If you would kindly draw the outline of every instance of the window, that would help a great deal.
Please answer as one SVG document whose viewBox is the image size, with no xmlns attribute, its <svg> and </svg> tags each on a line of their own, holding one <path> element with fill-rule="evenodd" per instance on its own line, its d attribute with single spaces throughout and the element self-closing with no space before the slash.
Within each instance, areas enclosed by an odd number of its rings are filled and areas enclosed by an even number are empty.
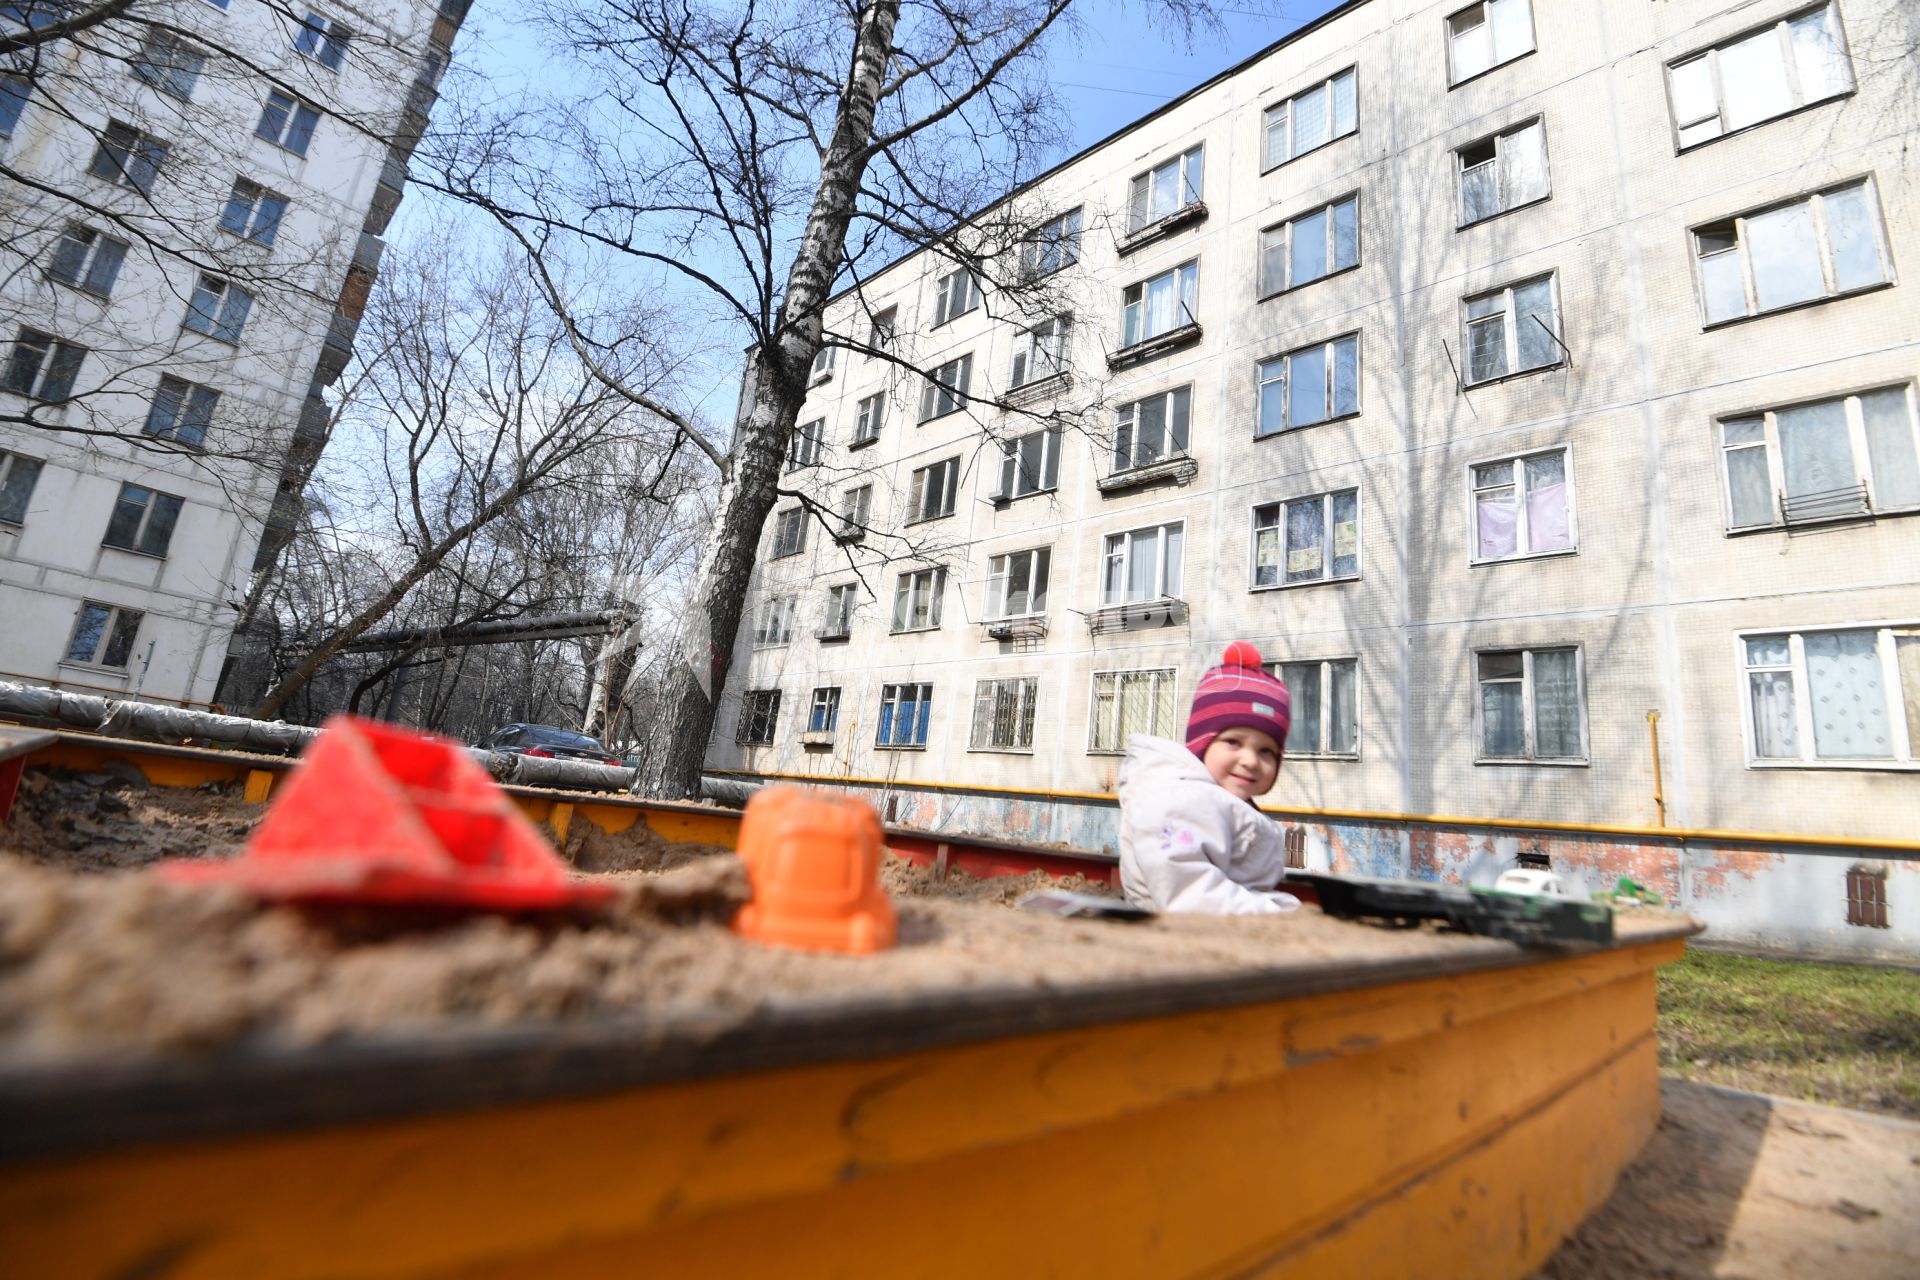
<svg viewBox="0 0 1920 1280">
<path fill-rule="evenodd" d="M 32 30 L 41 30 L 67 15 L 68 0 L 23 0 L 17 3 L 0 4 L 0 19 L 4 19 Z"/>
<path fill-rule="evenodd" d="M 1357 722 L 1357 659 L 1266 664 L 1269 672 L 1278 676 L 1290 691 L 1292 718 L 1285 746 L 1285 755 L 1305 757 L 1355 757 L 1358 753 Z"/>
<path fill-rule="evenodd" d="M 852 445 L 862 445 L 874 442 L 878 439 L 884 419 L 887 395 L 883 392 L 865 397 L 858 402 L 856 426 L 852 441 Z"/>
<path fill-rule="evenodd" d="M 308 10 L 292 42 L 295 51 L 318 62 L 329 70 L 337 70 L 343 62 L 351 34 L 337 19 L 330 19 Z"/>
<path fill-rule="evenodd" d="M 807 513 L 804 507 L 792 507 L 776 513 L 773 546 L 770 557 L 775 559 L 798 554 L 804 550 L 807 521 Z"/>
<path fill-rule="evenodd" d="M 41 460 L 31 458 L 15 453 L 0 451 L 0 524 L 18 526 L 24 523 L 32 493 L 43 464 Z"/>
<path fill-rule="evenodd" d="M 0 138 L 10 138 L 17 127 L 31 93 L 32 81 L 23 74 L 0 74 Z"/>
<path fill-rule="evenodd" d="M 824 434 L 825 419 L 821 418 L 797 425 L 789 441 L 785 468 L 789 472 L 819 464 Z"/>
<path fill-rule="evenodd" d="M 256 129 L 256 135 L 294 154 L 305 156 L 319 120 L 319 109 L 276 90 L 269 93 Z"/>
<path fill-rule="evenodd" d="M 1920 508 L 1920 446 L 1912 388 L 1904 385 L 1726 419 L 1720 424 L 1728 501 L 1729 529 L 1768 527 L 1800 520 L 1864 514 L 1868 512 Z"/>
<path fill-rule="evenodd" d="M 934 315 L 932 326 L 936 328 L 979 306 L 981 299 L 980 288 L 966 267 L 958 267 L 939 278 L 936 284 Z"/>
<path fill-rule="evenodd" d="M 1197 280 L 1197 262 L 1189 262 L 1167 272 L 1127 287 L 1123 294 L 1124 310 L 1122 348 L 1129 347 L 1196 322 Z"/>
<path fill-rule="evenodd" d="M 1749 707 L 1750 760 L 1757 764 L 1920 765 L 1920 624 L 1747 635 L 1740 637 Z"/>
<path fill-rule="evenodd" d="M 850 488 L 844 491 L 840 511 L 841 524 L 838 536 L 844 540 L 853 540 L 864 536 L 869 524 L 873 486 L 869 484 Z"/>
<path fill-rule="evenodd" d="M 1038 681 L 1036 677 L 998 678 L 977 681 L 969 746 L 975 750 L 1032 751 Z"/>
<path fill-rule="evenodd" d="M 1551 188 L 1543 120 L 1537 119 L 1461 148 L 1456 152 L 1460 188 L 1461 224 L 1466 226 L 1550 197 Z"/>
<path fill-rule="evenodd" d="M 1846 878 L 1847 924 L 1852 926 L 1888 928 L 1887 869 L 1883 866 L 1856 864 L 1848 870 Z"/>
<path fill-rule="evenodd" d="M 789 644 L 792 638 L 795 610 L 795 600 L 791 597 L 774 597 L 763 602 L 756 622 L 753 640 L 755 648 L 779 647 Z"/>
<path fill-rule="evenodd" d="M 923 423 L 959 410 L 967 404 L 970 385 L 972 356 L 968 353 L 939 366 L 923 386 L 920 408 L 919 421 Z"/>
<path fill-rule="evenodd" d="M 1059 459 L 1062 431 L 1056 427 L 1030 433 L 1003 443 L 996 487 L 991 496 L 997 500 L 1014 500 L 1057 488 Z"/>
<path fill-rule="evenodd" d="M 819 639 L 844 639 L 850 635 L 851 619 L 855 604 L 856 583 L 831 586 L 828 590 L 828 602 Z"/>
<path fill-rule="evenodd" d="M 1067 366 L 1067 352 L 1071 329 L 1071 316 L 1061 315 L 1049 319 L 1024 331 L 1016 337 L 1009 387 L 1013 389 L 1051 377 L 1064 371 Z"/>
<path fill-rule="evenodd" d="M 150 196 L 157 175 L 168 154 L 169 145 L 125 123 L 113 120 L 100 136 L 97 150 L 89 166 L 89 174 L 109 182 L 126 185 Z"/>
<path fill-rule="evenodd" d="M 187 45 L 181 37 L 169 31 L 150 27 L 145 43 L 131 64 L 133 75 L 160 92 L 184 101 L 190 100 L 195 86 L 206 62 L 205 55 Z"/>
<path fill-rule="evenodd" d="M 1020 264 L 1022 276 L 1030 280 L 1048 275 L 1077 263 L 1083 215 L 1081 209 L 1077 208 L 1035 227 L 1023 240 L 1020 247 Z"/>
<path fill-rule="evenodd" d="M 1569 647 L 1482 652 L 1475 655 L 1479 690 L 1480 761 L 1585 761 L 1584 701 L 1578 649 Z"/>
<path fill-rule="evenodd" d="M 1172 523 L 1107 536 L 1104 545 L 1104 570 L 1102 582 L 1102 605 L 1106 606 L 1180 597 L 1183 523 Z"/>
<path fill-rule="evenodd" d="M 169 375 L 161 375 L 144 428 L 146 435 L 197 447 L 203 443 L 221 394 L 211 387 L 193 384 Z"/>
<path fill-rule="evenodd" d="M 767 745 L 773 743 L 778 718 L 781 695 L 779 689 L 746 691 L 742 699 L 740 715 L 736 731 L 736 742 L 749 745 Z"/>
<path fill-rule="evenodd" d="M 1359 506 L 1357 490 L 1345 490 L 1256 506 L 1254 512 L 1252 589 L 1359 578 L 1360 571 L 1359 540 Z"/>
<path fill-rule="evenodd" d="M 1263 168 L 1267 170 L 1357 131 L 1356 70 L 1352 67 L 1266 110 L 1263 127 Z"/>
<path fill-rule="evenodd" d="M 1484 0 L 1456 12 L 1448 20 L 1451 83 L 1455 85 L 1534 50 L 1535 40 L 1528 0 Z"/>
<path fill-rule="evenodd" d="M 911 476 L 907 523 L 914 523 L 953 515 L 960 460 L 956 457 L 913 470 Z"/>
<path fill-rule="evenodd" d="M 182 499 L 123 482 L 101 545 L 158 557 L 165 557 L 183 505 Z"/>
<path fill-rule="evenodd" d="M 1827 3 L 1787 17 L 1668 66 L 1669 86 L 1679 146 L 1681 150 L 1852 91 L 1853 78 L 1835 5 Z"/>
<path fill-rule="evenodd" d="M 1260 252 L 1260 288 L 1263 296 L 1271 296 L 1352 267 L 1358 264 L 1359 238 L 1356 196 L 1350 196 L 1262 232 Z"/>
<path fill-rule="evenodd" d="M 811 384 L 819 384 L 831 379 L 837 360 L 837 347 L 830 345 L 822 345 L 817 351 L 810 369 L 809 380 Z"/>
<path fill-rule="evenodd" d="M 894 603 L 891 630 L 896 633 L 937 629 L 941 622 L 941 605 L 946 583 L 946 570 L 941 567 L 901 573 L 898 578 Z"/>
<path fill-rule="evenodd" d="M 245 178 L 237 178 L 220 218 L 220 225 L 226 231 L 264 246 L 272 246 L 288 202 L 286 197 L 266 190 Z"/>
<path fill-rule="evenodd" d="M 883 685 L 876 746 L 883 748 L 901 748 L 924 747 L 927 740 L 931 709 L 932 687 L 931 683 Z"/>
<path fill-rule="evenodd" d="M 1050 554 L 1050 548 L 1037 548 L 992 556 L 989 561 L 989 571 L 984 619 L 990 621 L 1042 615 L 1046 612 Z"/>
<path fill-rule="evenodd" d="M 224 280 L 203 273 L 199 278 L 183 324 L 185 328 L 202 333 L 228 343 L 237 343 L 253 302 L 253 294 Z"/>
<path fill-rule="evenodd" d="M 52 335 L 24 326 L 19 332 L 6 369 L 4 389 L 46 403 L 61 403 L 69 398 L 79 369 L 88 349 L 78 345 L 57 340 Z"/>
<path fill-rule="evenodd" d="M 890 351 L 894 347 L 897 335 L 898 306 L 890 306 L 873 315 L 869 343 L 869 347 L 874 351 Z"/>
<path fill-rule="evenodd" d="M 1708 326 L 1879 285 L 1890 278 L 1889 261 L 1881 243 L 1882 229 L 1873 182 L 1863 180 L 1693 230 L 1705 322 Z"/>
<path fill-rule="evenodd" d="M 1128 234 L 1138 232 L 1203 199 L 1204 146 L 1195 147 L 1130 180 Z"/>
<path fill-rule="evenodd" d="M 68 662 L 123 669 L 127 666 L 144 614 L 139 611 L 124 609 L 92 601 L 83 601 L 64 660 Z"/>
<path fill-rule="evenodd" d="M 1186 454 L 1189 442 L 1191 386 L 1183 386 L 1121 406 L 1118 411 L 1113 452 L 1113 469 L 1116 473 L 1147 466 Z"/>
<path fill-rule="evenodd" d="M 1465 340 L 1468 385 L 1536 369 L 1555 366 L 1562 362 L 1553 276 L 1547 275 L 1465 299 Z"/>
<path fill-rule="evenodd" d="M 1327 342 L 1306 347 L 1260 363 L 1257 367 L 1257 438 L 1358 413 L 1358 336 L 1349 335 Z"/>
<path fill-rule="evenodd" d="M 812 693 L 806 732 L 817 733 L 829 733 L 836 730 L 842 689 L 837 686 L 815 688 Z"/>
<path fill-rule="evenodd" d="M 1136 732 L 1170 737 L 1179 728 L 1175 668 L 1094 673 L 1090 711 L 1089 754 L 1123 753 L 1130 736 Z"/>
<path fill-rule="evenodd" d="M 52 279 L 102 298 L 110 295 L 128 250 L 129 244 L 87 227 L 74 225 L 69 227 L 55 247 L 46 271 Z"/>
<path fill-rule="evenodd" d="M 1559 448 L 1527 455 L 1469 466 L 1474 536 L 1473 561 L 1480 562 L 1547 554 L 1575 547 L 1574 509 L 1569 450 Z"/>
</svg>

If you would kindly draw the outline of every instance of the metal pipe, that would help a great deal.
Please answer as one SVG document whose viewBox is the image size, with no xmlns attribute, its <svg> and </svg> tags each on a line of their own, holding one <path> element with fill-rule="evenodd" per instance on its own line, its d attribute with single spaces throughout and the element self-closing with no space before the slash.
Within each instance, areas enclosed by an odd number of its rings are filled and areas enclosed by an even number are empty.
<svg viewBox="0 0 1920 1280">
<path fill-rule="evenodd" d="M 1653 797 L 1656 808 L 1656 824 L 1663 830 L 1666 826 L 1666 808 L 1664 798 L 1657 723 L 1659 718 L 1658 710 L 1650 710 L 1647 714 L 1651 742 L 1654 783 L 1654 793 Z"/>
</svg>

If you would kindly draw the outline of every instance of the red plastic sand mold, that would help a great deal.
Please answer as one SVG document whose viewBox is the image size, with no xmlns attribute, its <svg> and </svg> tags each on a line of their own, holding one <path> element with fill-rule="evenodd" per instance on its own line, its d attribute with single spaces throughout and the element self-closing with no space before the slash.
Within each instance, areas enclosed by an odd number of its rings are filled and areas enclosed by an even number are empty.
<svg viewBox="0 0 1920 1280">
<path fill-rule="evenodd" d="M 525 910 L 598 905 L 613 897 L 614 885 L 574 877 L 549 844 L 482 767 L 458 743 L 343 714 L 330 719 L 285 782 L 240 857 L 226 862 L 173 860 L 159 867 L 161 877 L 177 882 L 233 884 L 263 899 L 350 904 L 418 904 L 501 910 Z"/>
</svg>

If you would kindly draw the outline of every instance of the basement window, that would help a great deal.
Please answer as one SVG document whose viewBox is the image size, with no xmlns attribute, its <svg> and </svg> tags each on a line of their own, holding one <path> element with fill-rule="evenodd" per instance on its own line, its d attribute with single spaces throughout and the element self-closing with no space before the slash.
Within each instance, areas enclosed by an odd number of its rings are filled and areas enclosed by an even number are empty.
<svg viewBox="0 0 1920 1280">
<path fill-rule="evenodd" d="M 1884 867 L 1874 867 L 1862 864 L 1850 868 L 1847 874 L 1847 924 L 1851 926 L 1888 929 L 1887 872 Z"/>
</svg>

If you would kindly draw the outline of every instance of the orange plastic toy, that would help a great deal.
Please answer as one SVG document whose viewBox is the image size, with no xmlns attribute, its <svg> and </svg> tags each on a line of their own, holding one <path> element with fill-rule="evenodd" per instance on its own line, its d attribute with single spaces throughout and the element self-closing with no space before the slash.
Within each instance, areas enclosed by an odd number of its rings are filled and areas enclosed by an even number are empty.
<svg viewBox="0 0 1920 1280">
<path fill-rule="evenodd" d="M 829 796 L 795 787 L 771 787 L 758 792 L 746 806 L 737 848 L 747 867 L 754 899 L 735 916 L 734 929 L 744 936 L 768 944 L 801 949 L 867 953 L 893 946 L 898 924 L 892 904 L 879 880 L 882 845 L 882 828 L 871 806 L 857 799 Z"/>
<path fill-rule="evenodd" d="M 547 842 L 461 744 L 401 728 L 342 715 L 331 718 L 285 782 L 239 859 L 223 862 L 169 861 L 158 872 L 172 881 L 234 884 L 264 899 L 344 903 L 398 903 L 517 910 L 600 904 L 613 897 L 613 885 L 574 878 Z"/>
</svg>

